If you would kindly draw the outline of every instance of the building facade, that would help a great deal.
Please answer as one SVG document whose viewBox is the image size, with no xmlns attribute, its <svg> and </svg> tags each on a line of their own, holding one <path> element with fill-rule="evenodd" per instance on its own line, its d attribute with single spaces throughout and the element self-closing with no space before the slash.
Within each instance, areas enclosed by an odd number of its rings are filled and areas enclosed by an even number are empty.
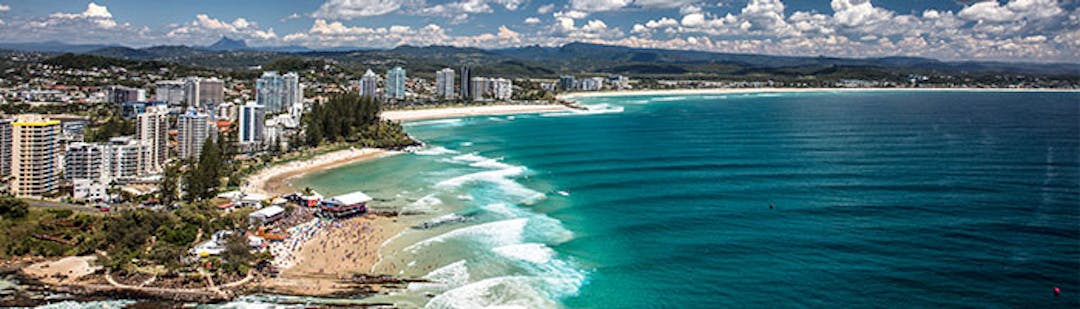
<svg viewBox="0 0 1080 309">
<path fill-rule="evenodd" d="M 399 66 L 387 71 L 387 76 L 385 88 L 385 95 L 386 99 L 399 100 L 405 100 L 406 84 L 407 78 L 405 69 Z"/>
<path fill-rule="evenodd" d="M 156 84 L 155 100 L 165 102 L 170 106 L 182 106 L 186 104 L 185 99 L 184 85 L 185 85 L 184 81 L 169 80 L 165 81 L 158 81 Z"/>
<path fill-rule="evenodd" d="M 261 105 L 251 102 L 239 108 L 238 123 L 238 136 L 239 142 L 248 144 L 259 143 L 263 141 L 265 136 L 265 108 Z"/>
<path fill-rule="evenodd" d="M 11 165 L 12 163 L 12 125 L 13 119 L 7 118 L 0 118 L 0 178 L 5 178 L 11 175 L 12 171 Z"/>
<path fill-rule="evenodd" d="M 374 72 L 369 69 L 365 73 L 361 78 L 359 87 L 360 89 L 360 95 L 374 98 L 378 98 L 378 76 Z"/>
<path fill-rule="evenodd" d="M 463 66 L 460 70 L 460 96 L 465 99 L 470 99 L 473 97 L 473 93 L 471 90 L 471 80 L 472 82 L 471 68 L 468 66 Z"/>
<path fill-rule="evenodd" d="M 299 76 L 295 73 L 291 72 L 280 76 L 277 71 L 266 71 L 262 75 L 256 82 L 256 103 L 264 107 L 267 112 L 272 113 L 278 113 L 283 112 L 297 104 L 301 104 L 303 96 L 302 89 L 299 83 Z"/>
<path fill-rule="evenodd" d="M 107 178 L 110 173 L 107 169 L 108 165 L 104 153 L 106 146 L 94 143 L 76 142 L 68 145 L 64 157 L 64 177 L 66 180 L 81 179 L 98 179 Z"/>
<path fill-rule="evenodd" d="M 106 102 L 116 103 L 116 104 L 133 101 L 146 101 L 146 93 L 144 89 L 141 89 L 123 86 L 109 86 L 105 88 Z"/>
<path fill-rule="evenodd" d="M 136 131 L 136 138 L 141 145 L 145 148 L 145 151 L 138 152 L 140 156 L 138 162 L 140 161 L 139 174 L 147 175 L 158 174 L 162 172 L 164 167 L 165 162 L 168 157 L 168 107 L 163 105 L 147 107 L 147 110 L 137 116 Z"/>
<path fill-rule="evenodd" d="M 436 95 L 441 98 L 446 99 L 453 99 L 455 96 L 454 78 L 455 72 L 449 68 L 445 68 L 441 70 L 436 72 Z"/>
<path fill-rule="evenodd" d="M 23 197 L 39 197 L 53 192 L 58 188 L 61 171 L 60 154 L 60 121 L 47 119 L 40 115 L 26 114 L 18 116 L 12 124 L 12 178 L 9 189 L 13 195 Z"/>
<path fill-rule="evenodd" d="M 210 137 L 214 132 L 213 125 L 210 121 L 209 115 L 201 113 L 189 108 L 188 112 L 178 117 L 177 147 L 177 156 L 181 159 L 197 159 L 200 154 L 206 139 Z"/>
</svg>

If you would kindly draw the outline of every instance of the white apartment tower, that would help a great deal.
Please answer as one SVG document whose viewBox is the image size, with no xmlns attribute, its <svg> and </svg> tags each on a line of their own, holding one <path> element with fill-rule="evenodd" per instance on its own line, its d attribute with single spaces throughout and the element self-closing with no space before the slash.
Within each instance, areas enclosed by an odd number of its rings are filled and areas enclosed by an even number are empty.
<svg viewBox="0 0 1080 309">
<path fill-rule="evenodd" d="M 201 113 L 197 113 L 195 109 L 189 108 L 188 112 L 178 117 L 178 133 L 177 137 L 178 147 L 178 157 L 182 159 L 197 159 L 200 154 L 206 139 L 213 133 L 212 124 L 208 115 Z"/>
<path fill-rule="evenodd" d="M 295 73 L 291 72 L 280 76 L 277 71 L 266 71 L 262 75 L 256 82 L 256 103 L 265 107 L 266 111 L 272 113 L 276 113 L 283 112 L 297 104 L 301 103 L 303 99 L 302 89 L 299 83 L 299 76 Z"/>
<path fill-rule="evenodd" d="M 60 158 L 61 153 L 60 144 L 60 121 L 47 119 L 40 115 L 30 114 L 18 115 L 12 125 L 12 178 L 9 189 L 15 196 L 26 197 L 38 197 L 55 191 L 58 187 L 61 170 Z"/>
<path fill-rule="evenodd" d="M 455 71 L 449 68 L 445 68 L 436 72 L 436 95 L 444 99 L 453 99 L 455 95 L 454 79 L 455 75 Z"/>
<path fill-rule="evenodd" d="M 360 79 L 360 95 L 374 98 L 378 97 L 377 90 L 378 92 L 378 76 L 374 72 L 369 69 Z"/>
<path fill-rule="evenodd" d="M 145 150 L 140 153 L 140 161 L 139 174 L 148 175 L 161 173 L 164 167 L 168 152 L 168 108 L 165 106 L 158 105 L 147 107 L 145 112 L 137 115 L 136 132 L 136 138 Z"/>
</svg>

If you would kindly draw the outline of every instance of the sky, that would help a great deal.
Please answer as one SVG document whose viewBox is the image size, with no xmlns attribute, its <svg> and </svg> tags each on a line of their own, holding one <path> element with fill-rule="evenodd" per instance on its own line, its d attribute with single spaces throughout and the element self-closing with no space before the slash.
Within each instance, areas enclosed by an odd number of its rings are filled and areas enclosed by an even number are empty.
<svg viewBox="0 0 1080 309">
<path fill-rule="evenodd" d="M 401 45 L 443 45 L 497 48 L 533 45 L 556 46 L 573 41 L 639 47 L 781 55 L 859 57 L 916 56 L 950 60 L 982 60 L 1080 63 L 1080 0 L 996 0 L 974 1 L 942 0 L 677 0 L 195 0 L 180 1 L 114 0 L 77 1 L 61 0 L 0 0 L 0 42 L 58 41 L 78 44 L 99 43 L 141 47 L 157 45 L 209 45 L 224 36 L 243 40 L 252 46 L 277 46 L 389 48 Z"/>
</svg>

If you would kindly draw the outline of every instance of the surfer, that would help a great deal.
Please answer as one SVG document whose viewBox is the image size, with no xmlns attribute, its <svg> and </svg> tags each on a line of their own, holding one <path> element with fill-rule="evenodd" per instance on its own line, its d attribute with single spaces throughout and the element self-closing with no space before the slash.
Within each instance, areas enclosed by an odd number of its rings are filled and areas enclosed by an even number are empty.
<svg viewBox="0 0 1080 309">
<path fill-rule="evenodd" d="M 770 201 L 769 208 L 770 209 L 774 209 L 774 205 L 773 202 Z"/>
</svg>

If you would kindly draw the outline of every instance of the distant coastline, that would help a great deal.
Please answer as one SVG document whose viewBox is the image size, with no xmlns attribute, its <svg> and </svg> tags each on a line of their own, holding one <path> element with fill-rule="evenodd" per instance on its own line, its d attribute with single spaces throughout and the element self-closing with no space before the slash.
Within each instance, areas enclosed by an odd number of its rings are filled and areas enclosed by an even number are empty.
<svg viewBox="0 0 1080 309">
<path fill-rule="evenodd" d="M 1080 89 L 1050 88 L 702 88 L 698 89 L 651 89 L 616 91 L 577 92 L 562 94 L 557 97 L 561 99 L 572 101 L 578 98 L 606 97 L 641 96 L 686 95 L 733 94 L 770 93 L 794 93 L 817 92 L 902 92 L 906 91 L 919 92 L 923 91 L 944 92 L 1080 92 Z"/>
</svg>

